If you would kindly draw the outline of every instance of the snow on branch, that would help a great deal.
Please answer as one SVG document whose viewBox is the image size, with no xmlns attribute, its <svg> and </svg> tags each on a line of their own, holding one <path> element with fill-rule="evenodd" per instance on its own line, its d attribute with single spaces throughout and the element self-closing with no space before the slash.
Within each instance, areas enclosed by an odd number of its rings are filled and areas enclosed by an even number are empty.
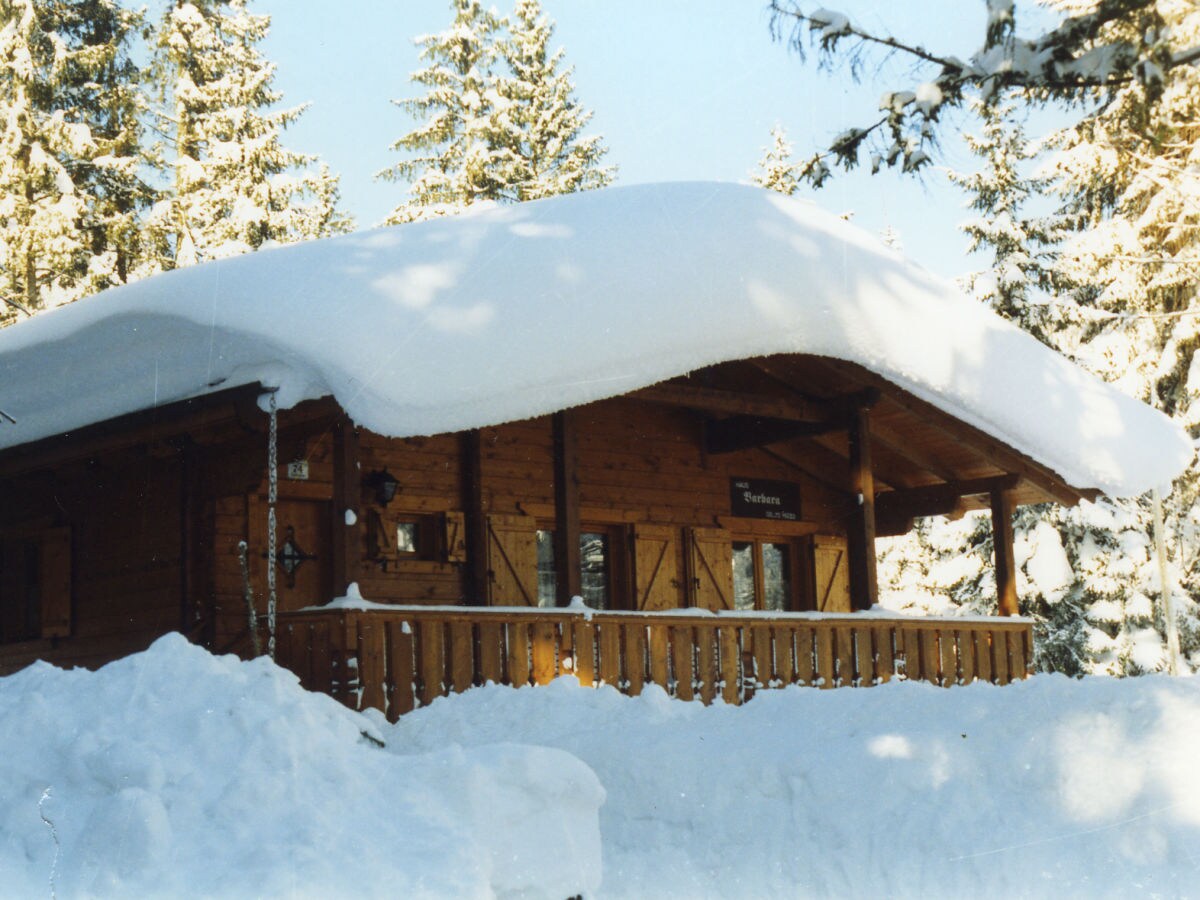
<svg viewBox="0 0 1200 900">
<path fill-rule="evenodd" d="M 864 146 L 870 144 L 872 172 L 886 165 L 911 173 L 928 163 L 937 145 L 938 114 L 976 95 L 986 106 L 1014 96 L 1025 102 L 1057 101 L 1071 103 L 1107 99 L 1115 90 L 1137 82 L 1151 99 L 1161 94 L 1165 72 L 1175 66 L 1191 65 L 1200 60 L 1200 47 L 1175 51 L 1154 0 L 1098 0 L 1089 12 L 1065 16 L 1056 26 L 1033 38 L 1017 37 L 1014 0 L 987 0 L 987 23 L 980 48 L 966 58 L 935 52 L 917 44 L 859 27 L 844 15 L 824 8 L 808 11 L 802 0 L 770 0 L 772 33 L 804 57 L 807 46 L 817 48 L 824 66 L 840 57 L 848 62 L 857 81 L 864 59 L 873 52 L 908 55 L 920 66 L 936 69 L 922 82 L 884 93 L 879 108 L 885 115 L 868 125 L 846 129 L 800 167 L 800 175 L 818 187 L 831 173 L 831 165 L 847 170 L 856 166 Z"/>
</svg>

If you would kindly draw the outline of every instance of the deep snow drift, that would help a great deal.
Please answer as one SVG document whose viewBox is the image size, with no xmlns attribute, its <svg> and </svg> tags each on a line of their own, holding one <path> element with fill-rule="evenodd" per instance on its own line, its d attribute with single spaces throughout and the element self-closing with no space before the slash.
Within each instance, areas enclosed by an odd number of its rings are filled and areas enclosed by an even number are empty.
<svg viewBox="0 0 1200 900">
<path fill-rule="evenodd" d="M 94 674 L 40 665 L 0 681 L 0 874 L 0 895 L 57 896 L 500 896 L 530 891 L 532 896 L 667 897 L 1187 896 L 1200 881 L 1200 775 L 1193 758 L 1200 741 L 1200 680 L 1151 677 L 1122 681 L 1038 676 L 1022 684 L 945 689 L 906 683 L 824 692 L 803 687 L 762 693 L 743 708 L 674 702 L 655 687 L 636 699 L 562 679 L 545 688 L 485 688 L 437 701 L 393 726 L 300 690 L 292 677 L 266 662 L 215 658 L 174 636 Z M 362 730 L 387 742 L 383 750 L 361 735 Z"/>
<path fill-rule="evenodd" d="M 387 754 L 360 732 L 378 736 L 367 720 L 327 697 L 300 690 L 295 677 L 264 659 L 248 662 L 215 657 L 174 635 L 160 639 L 148 650 L 92 673 L 37 664 L 0 682 L 0 896 L 225 897 L 485 897 L 532 890 L 531 896 L 561 898 L 594 888 L 600 877 L 596 812 L 604 794 L 587 766 L 559 750 L 499 743 L 482 748 L 441 747 L 430 753 Z"/>
</svg>

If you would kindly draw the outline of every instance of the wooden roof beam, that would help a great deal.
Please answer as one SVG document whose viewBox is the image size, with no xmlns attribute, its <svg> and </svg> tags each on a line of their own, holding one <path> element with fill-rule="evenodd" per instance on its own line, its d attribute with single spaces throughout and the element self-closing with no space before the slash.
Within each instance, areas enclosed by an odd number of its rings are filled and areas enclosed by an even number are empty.
<svg viewBox="0 0 1200 900">
<path fill-rule="evenodd" d="M 831 372 L 838 372 L 843 366 L 852 369 L 859 380 L 868 383 L 887 395 L 890 400 L 914 415 L 925 420 L 950 438 L 967 444 L 986 456 L 997 467 L 1020 476 L 1048 497 L 1067 506 L 1073 506 L 1083 499 L 1094 499 L 1100 492 L 1093 489 L 1078 489 L 1066 483 L 1060 476 L 988 434 L 908 392 L 859 364 L 838 360 L 813 359 L 813 363 Z"/>
<path fill-rule="evenodd" d="M 879 493 L 877 500 L 877 506 L 882 517 L 892 520 L 950 514 L 956 511 L 962 497 L 1014 490 L 1020 481 L 1017 475 L 1007 474 L 1002 476 L 952 481 L 939 484 Z"/>
<path fill-rule="evenodd" d="M 758 448 L 766 445 L 819 435 L 843 428 L 841 421 L 819 422 L 801 422 L 779 419 L 739 415 L 717 420 L 709 420 L 704 423 L 703 439 L 705 452 L 714 455 Z"/>
<path fill-rule="evenodd" d="M 826 423 L 840 411 L 834 406 L 823 401 L 802 400 L 715 389 L 665 382 L 629 393 L 630 398 L 659 404 L 683 407 L 709 413 L 763 418 L 794 422 Z"/>
</svg>

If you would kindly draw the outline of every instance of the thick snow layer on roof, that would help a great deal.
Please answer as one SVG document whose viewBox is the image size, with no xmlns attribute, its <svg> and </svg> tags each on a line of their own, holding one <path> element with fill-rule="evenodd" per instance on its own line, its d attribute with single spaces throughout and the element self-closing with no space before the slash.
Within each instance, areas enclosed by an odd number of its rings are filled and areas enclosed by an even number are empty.
<svg viewBox="0 0 1200 900">
<path fill-rule="evenodd" d="M 3 407 L 19 424 L 0 426 L 0 447 L 20 444 L 114 416 L 254 381 L 278 387 L 280 405 L 332 394 L 357 424 L 395 436 L 448 432 L 530 417 L 630 391 L 713 363 L 779 353 L 819 354 L 859 363 L 1049 467 L 1075 487 L 1132 495 L 1172 479 L 1192 457 L 1187 436 L 1162 415 L 1108 387 L 860 231 L 817 208 L 754 187 L 682 182 L 591 192 L 281 248 L 178 271 L 111 291 L 0 331 Z"/>
</svg>

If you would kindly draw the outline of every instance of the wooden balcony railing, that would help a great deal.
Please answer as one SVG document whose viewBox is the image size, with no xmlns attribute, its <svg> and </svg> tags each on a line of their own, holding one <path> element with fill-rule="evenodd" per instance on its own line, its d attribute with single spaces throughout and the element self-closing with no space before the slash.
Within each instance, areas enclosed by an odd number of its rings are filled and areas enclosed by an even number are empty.
<svg viewBox="0 0 1200 900">
<path fill-rule="evenodd" d="M 1001 684 L 1027 676 L 1032 654 L 1032 622 L 1016 618 L 924 618 L 851 615 L 669 612 L 654 614 L 541 609 L 396 606 L 388 609 L 335 609 L 279 614 L 277 661 L 298 674 L 304 687 L 328 693 L 355 709 L 377 708 L 391 719 L 446 694 L 491 682 L 510 685 L 544 684 L 561 675 L 574 675 L 583 685 L 609 684 L 632 696 L 653 682 L 678 699 L 742 703 L 760 689 L 794 684 L 820 687 L 869 686 L 900 677 L 946 686 L 981 680 Z"/>
</svg>

